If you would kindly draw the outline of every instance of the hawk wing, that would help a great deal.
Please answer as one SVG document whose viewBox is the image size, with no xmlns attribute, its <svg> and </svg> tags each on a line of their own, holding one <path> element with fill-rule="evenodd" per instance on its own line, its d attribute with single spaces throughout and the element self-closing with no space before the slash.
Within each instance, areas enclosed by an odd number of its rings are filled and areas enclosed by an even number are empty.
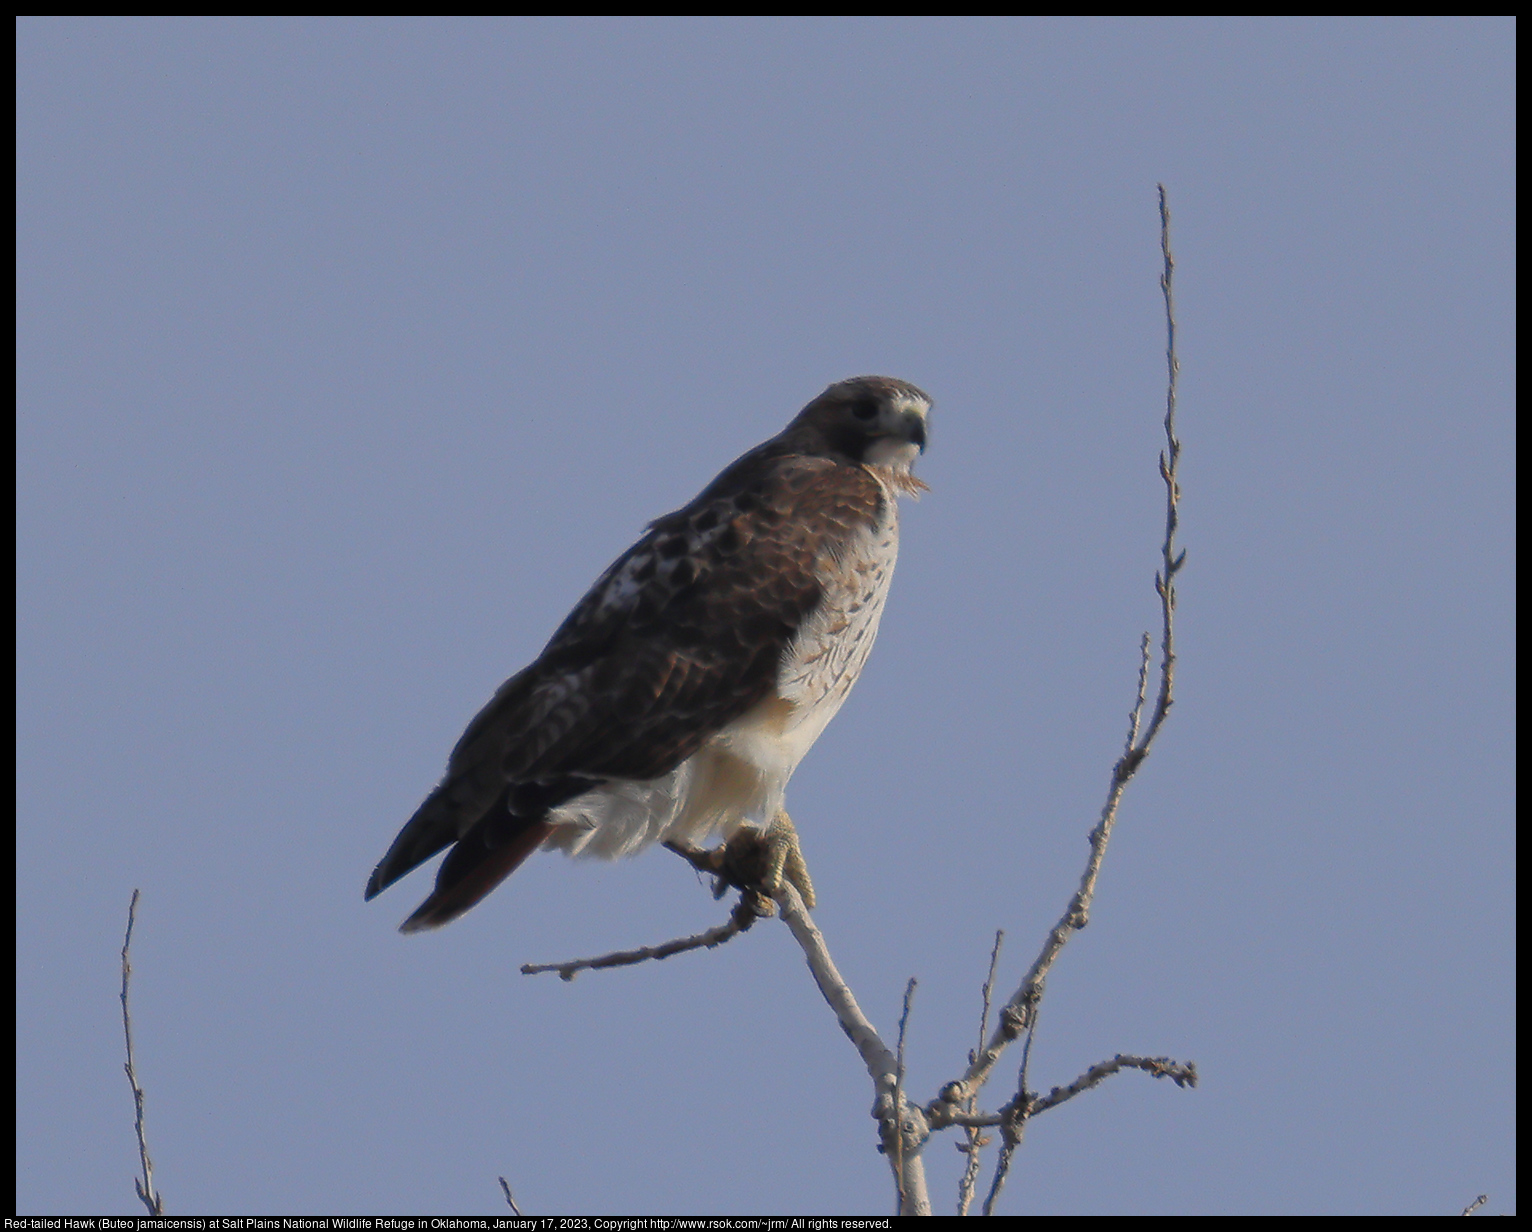
<svg viewBox="0 0 1532 1232">
<path fill-rule="evenodd" d="M 507 681 L 467 728 L 451 756 L 446 776 L 399 835 L 368 881 L 368 899 L 449 844 L 458 844 L 440 869 L 435 893 L 406 923 L 406 929 L 435 926 L 465 911 L 503 880 L 549 834 L 548 811 L 608 779 L 658 779 L 697 751 L 709 737 L 772 694 L 786 650 L 821 601 L 824 573 L 850 540 L 878 520 L 887 497 L 878 481 L 860 464 L 782 453 L 770 443 L 738 459 L 687 507 L 661 519 L 591 587 L 534 663 Z"/>
</svg>

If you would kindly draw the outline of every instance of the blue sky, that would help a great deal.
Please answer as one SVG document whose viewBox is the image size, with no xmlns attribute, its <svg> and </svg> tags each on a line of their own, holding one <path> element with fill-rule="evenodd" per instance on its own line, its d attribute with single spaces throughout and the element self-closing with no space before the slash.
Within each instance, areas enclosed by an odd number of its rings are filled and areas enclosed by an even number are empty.
<svg viewBox="0 0 1532 1232">
<path fill-rule="evenodd" d="M 816 917 L 869 1016 L 891 1034 L 907 977 L 918 976 L 908 1083 L 924 1099 L 964 1067 L 993 930 L 1007 930 L 1001 984 L 1013 988 L 1073 889 L 1130 705 L 1139 633 L 1154 625 L 1163 356 L 1155 182 L 1169 187 L 1178 255 L 1184 484 L 1179 704 L 1125 804 L 1092 917 L 1049 981 L 1031 1079 L 1046 1090 L 1119 1051 L 1194 1058 L 1204 1081 L 1191 1093 L 1129 1073 L 1032 1125 L 1000 1208 L 1010 1214 L 1453 1214 L 1480 1192 L 1513 1212 L 1513 23 L 1508 19 L 683 20 L 23 18 L 18 25 L 18 1212 L 134 1213 L 131 1103 L 121 1072 L 116 955 L 131 889 L 143 888 L 133 996 L 152 1151 L 170 1213 L 496 1213 L 503 1173 L 529 1213 L 888 1213 L 892 1200 L 862 1071 L 780 925 L 763 925 L 722 950 L 563 983 L 516 968 L 696 932 L 725 911 L 665 852 L 609 866 L 540 855 L 470 916 L 433 935 L 393 931 L 427 889 L 424 872 L 364 906 L 366 874 L 438 776 L 463 725 L 650 518 L 678 506 L 832 380 L 873 371 L 913 380 L 936 397 L 925 500 L 905 508 L 902 558 L 872 663 L 788 793 L 822 901 Z M 927 1149 L 937 1210 L 950 1210 L 959 1155 L 943 1140 Z"/>
</svg>

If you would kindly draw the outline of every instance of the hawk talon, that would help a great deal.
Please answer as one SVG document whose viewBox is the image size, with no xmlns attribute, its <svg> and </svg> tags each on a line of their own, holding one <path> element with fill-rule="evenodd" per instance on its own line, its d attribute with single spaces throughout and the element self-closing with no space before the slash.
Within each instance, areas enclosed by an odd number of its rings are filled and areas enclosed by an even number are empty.
<svg viewBox="0 0 1532 1232">
<path fill-rule="evenodd" d="M 766 831 L 751 827 L 742 828 L 721 845 L 709 850 L 669 841 L 664 846 L 680 855 L 700 871 L 714 877 L 714 898 L 720 898 L 731 889 L 741 890 L 742 900 L 757 917 L 768 918 L 776 914 L 775 893 L 784 883 L 793 885 L 808 908 L 815 906 L 816 897 L 793 823 L 785 811 L 780 811 Z"/>
<path fill-rule="evenodd" d="M 768 853 L 767 873 L 764 884 L 774 892 L 785 882 L 793 886 L 798 892 L 807 908 L 812 909 L 816 904 L 816 897 L 795 827 L 785 810 L 779 810 L 767 832 L 765 840 Z"/>
</svg>

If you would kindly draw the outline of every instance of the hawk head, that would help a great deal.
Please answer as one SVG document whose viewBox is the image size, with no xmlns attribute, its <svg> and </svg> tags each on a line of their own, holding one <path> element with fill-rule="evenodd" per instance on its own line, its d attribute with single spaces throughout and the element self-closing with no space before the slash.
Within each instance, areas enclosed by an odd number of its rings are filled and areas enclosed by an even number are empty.
<svg viewBox="0 0 1532 1232">
<path fill-rule="evenodd" d="M 789 427 L 789 432 L 818 447 L 812 451 L 841 456 L 885 472 L 899 487 L 907 484 L 924 487 L 910 475 L 910 465 L 926 447 L 928 415 L 932 404 L 930 397 L 917 387 L 902 380 L 880 376 L 860 376 L 834 383 L 804 408 Z"/>
</svg>

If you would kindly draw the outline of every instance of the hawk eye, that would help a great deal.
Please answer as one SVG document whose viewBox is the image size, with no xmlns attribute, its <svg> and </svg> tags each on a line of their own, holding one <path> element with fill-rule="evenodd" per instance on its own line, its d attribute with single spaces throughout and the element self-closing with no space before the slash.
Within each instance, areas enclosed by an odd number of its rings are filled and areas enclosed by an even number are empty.
<svg viewBox="0 0 1532 1232">
<path fill-rule="evenodd" d="M 866 421 L 874 418 L 877 413 L 877 406 L 870 404 L 864 403 L 856 405 L 852 409 L 853 415 L 860 420 Z"/>
</svg>

